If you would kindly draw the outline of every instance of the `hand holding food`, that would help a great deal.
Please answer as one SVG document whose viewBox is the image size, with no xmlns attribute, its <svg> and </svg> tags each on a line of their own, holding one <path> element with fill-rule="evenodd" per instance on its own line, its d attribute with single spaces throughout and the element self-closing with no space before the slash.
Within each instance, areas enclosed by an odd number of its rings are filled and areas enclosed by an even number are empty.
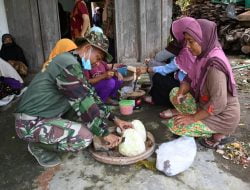
<svg viewBox="0 0 250 190">
<path fill-rule="evenodd" d="M 114 75 L 114 71 L 107 71 L 105 74 L 105 78 L 108 79 L 113 77 Z"/>
<path fill-rule="evenodd" d="M 107 146 L 110 148 L 113 148 L 117 146 L 121 143 L 122 139 L 122 138 L 113 134 L 110 134 L 108 135 L 103 138 L 108 144 Z"/>
</svg>

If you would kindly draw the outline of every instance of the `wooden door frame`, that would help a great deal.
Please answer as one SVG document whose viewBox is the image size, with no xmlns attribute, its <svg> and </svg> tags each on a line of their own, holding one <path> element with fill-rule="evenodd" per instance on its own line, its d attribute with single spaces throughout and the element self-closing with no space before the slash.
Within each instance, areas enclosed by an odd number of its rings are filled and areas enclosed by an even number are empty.
<svg viewBox="0 0 250 190">
<path fill-rule="evenodd" d="M 17 42 L 22 48 L 29 64 L 30 71 L 39 71 L 41 68 L 41 66 L 48 57 L 49 53 L 54 46 L 56 42 L 60 37 L 60 27 L 57 4 L 59 0 L 4 0 L 5 5 L 8 24 L 10 34 L 14 36 Z"/>
<path fill-rule="evenodd" d="M 147 48 L 148 39 L 147 38 L 147 29 L 146 6 L 146 2 L 151 1 L 153 4 L 155 0 L 145 0 L 133 1 L 129 2 L 126 0 L 127 3 L 134 4 L 135 8 L 136 14 L 133 13 L 133 10 L 129 10 L 127 13 L 135 15 L 135 18 L 129 23 L 124 24 L 124 19 L 126 19 L 125 15 L 121 15 L 125 13 L 121 11 L 115 11 L 116 38 L 116 48 L 117 62 L 123 62 L 130 63 L 143 62 L 143 60 L 151 54 L 154 54 L 155 52 L 150 52 Z M 161 32 L 160 38 L 161 42 L 155 49 L 155 51 L 158 51 L 164 48 L 167 44 L 167 40 L 170 33 L 170 28 L 172 20 L 171 21 L 172 9 L 172 0 L 160 0 L 162 9 L 161 12 L 161 24 L 160 28 L 158 28 Z M 125 28 L 126 29 L 124 25 L 135 25 L 132 32 L 136 33 L 136 36 L 131 35 L 136 39 L 124 39 L 123 33 Z M 130 42 L 137 41 L 132 45 L 136 46 L 131 51 L 129 57 L 125 57 L 123 48 L 128 48 L 125 40 L 130 40 Z M 124 0 L 115 0 L 115 10 L 120 10 L 120 8 L 126 9 L 126 6 L 124 6 Z"/>
</svg>

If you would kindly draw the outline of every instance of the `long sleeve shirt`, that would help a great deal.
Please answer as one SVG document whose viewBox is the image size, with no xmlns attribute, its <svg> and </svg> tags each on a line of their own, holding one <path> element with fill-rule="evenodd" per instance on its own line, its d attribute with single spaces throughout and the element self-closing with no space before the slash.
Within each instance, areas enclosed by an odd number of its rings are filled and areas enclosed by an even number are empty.
<svg viewBox="0 0 250 190">
<path fill-rule="evenodd" d="M 160 74 L 165 76 L 166 75 L 170 73 L 175 72 L 179 69 L 177 64 L 176 63 L 175 58 L 171 60 L 170 63 L 167 64 L 163 66 L 159 66 L 153 67 L 153 72 L 156 73 L 160 73 Z M 186 73 L 184 71 L 180 70 L 177 72 L 177 76 L 180 81 L 183 81 L 184 77 L 185 79 Z"/>
<path fill-rule="evenodd" d="M 88 126 L 93 133 L 98 136 L 108 134 L 107 128 L 103 120 L 109 117 L 110 112 L 107 106 L 102 102 L 92 86 L 88 83 L 85 77 L 83 76 L 82 71 L 80 64 L 75 64 L 69 66 L 65 68 L 61 74 L 57 78 L 56 76 L 57 85 L 60 90 L 65 96 L 68 100 L 70 104 L 77 114 L 82 120 L 84 122 L 89 122 Z"/>
<path fill-rule="evenodd" d="M 102 102 L 92 86 L 88 82 L 83 74 L 82 67 L 75 57 L 69 53 L 64 53 L 55 57 L 51 62 L 46 70 L 37 74 L 30 84 L 27 90 L 24 94 L 20 103 L 17 108 L 16 113 L 24 113 L 32 116 L 36 116 L 44 118 L 49 118 L 58 117 L 73 108 L 82 124 L 89 128 L 92 133 L 98 136 L 104 136 L 108 134 L 107 127 L 105 123 L 105 119 L 109 118 L 111 114 L 107 106 Z"/>
<path fill-rule="evenodd" d="M 227 80 L 226 74 L 213 67 L 208 69 L 204 87 L 201 89 L 202 93 L 199 97 L 199 104 L 200 108 L 207 111 L 211 116 L 201 121 L 205 124 L 211 129 L 219 133 L 226 134 L 230 134 L 235 131 L 235 130 L 238 125 L 240 118 L 240 107 L 239 102 L 237 96 L 232 96 L 228 90 L 227 84 Z"/>
</svg>

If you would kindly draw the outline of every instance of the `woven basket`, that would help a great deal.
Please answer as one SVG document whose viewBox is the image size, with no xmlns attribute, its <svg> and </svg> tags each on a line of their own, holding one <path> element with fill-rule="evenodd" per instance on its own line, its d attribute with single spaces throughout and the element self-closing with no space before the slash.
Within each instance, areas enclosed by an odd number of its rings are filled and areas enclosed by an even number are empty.
<svg viewBox="0 0 250 190">
<path fill-rule="evenodd" d="M 153 136 L 150 132 L 147 132 L 146 151 L 143 153 L 139 155 L 131 157 L 127 157 L 123 156 L 118 153 L 115 153 L 119 156 L 109 156 L 114 154 L 110 153 L 110 151 L 106 152 L 99 152 L 95 151 L 93 147 L 89 147 L 91 148 L 89 150 L 94 159 L 95 159 L 100 162 L 113 165 L 128 165 L 133 164 L 139 161 L 146 159 L 151 156 L 154 152 L 155 148 L 155 140 Z"/>
</svg>

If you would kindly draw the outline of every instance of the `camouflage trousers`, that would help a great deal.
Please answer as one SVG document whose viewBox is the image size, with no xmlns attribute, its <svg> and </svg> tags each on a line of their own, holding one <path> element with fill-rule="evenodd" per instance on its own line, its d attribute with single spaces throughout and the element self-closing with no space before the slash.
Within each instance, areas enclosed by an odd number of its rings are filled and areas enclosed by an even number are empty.
<svg viewBox="0 0 250 190">
<path fill-rule="evenodd" d="M 87 146 L 91 144 L 92 140 L 92 134 L 87 127 L 79 123 L 67 120 L 60 118 L 49 118 L 51 119 L 38 118 L 34 120 L 22 120 L 16 116 L 16 121 L 15 126 L 16 132 L 19 138 L 29 142 L 34 142 L 48 144 L 56 144 L 59 151 L 70 151 L 75 152 L 87 147 Z"/>
</svg>

